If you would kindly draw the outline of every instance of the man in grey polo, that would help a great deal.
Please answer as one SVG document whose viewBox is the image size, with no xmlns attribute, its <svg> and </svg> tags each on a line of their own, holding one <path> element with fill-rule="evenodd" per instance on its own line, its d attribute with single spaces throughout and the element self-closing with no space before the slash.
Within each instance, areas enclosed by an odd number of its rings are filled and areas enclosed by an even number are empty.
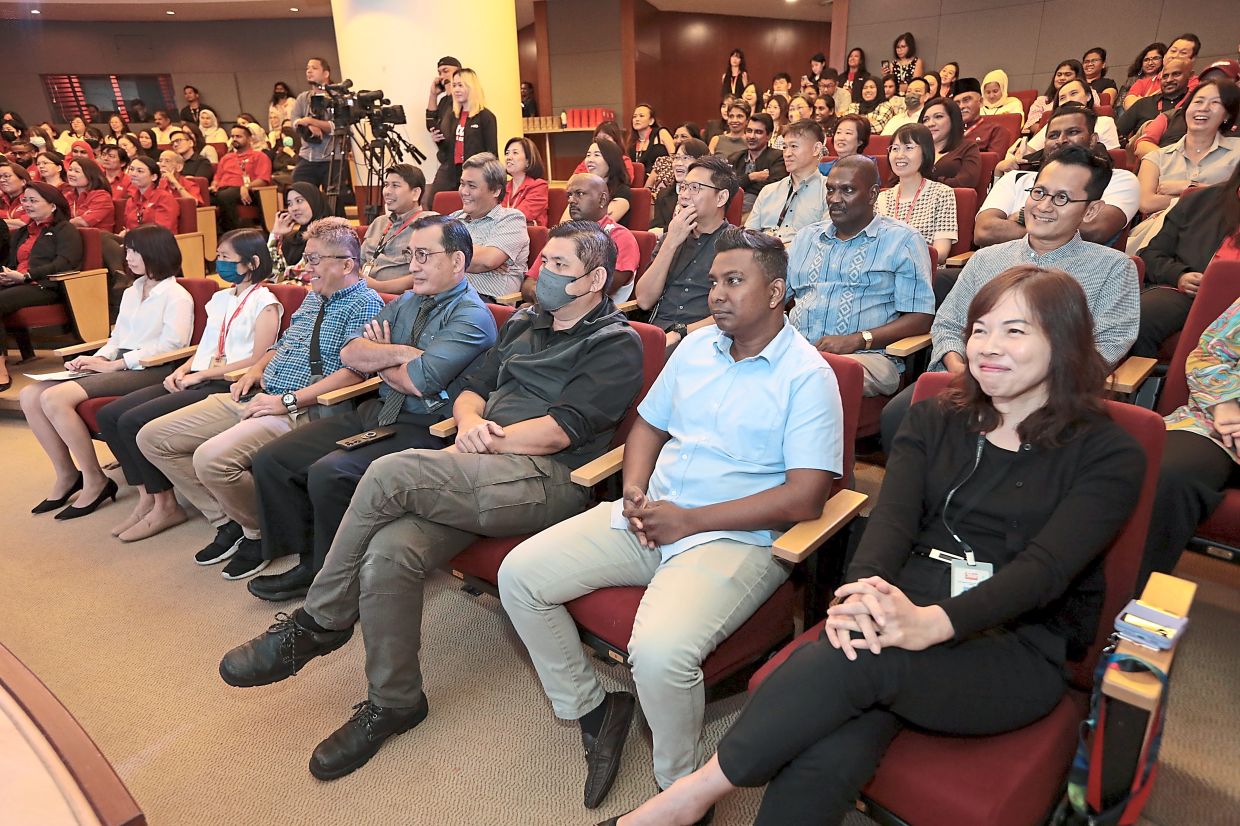
<svg viewBox="0 0 1240 826">
<path fill-rule="evenodd" d="M 467 224 L 475 246 L 474 257 L 469 269 L 469 281 L 485 301 L 492 302 L 501 296 L 519 292 L 528 262 L 529 241 L 524 214 L 518 210 L 501 206 L 507 182 L 506 172 L 502 163 L 491 153 L 477 153 L 464 161 L 459 188 L 463 209 L 451 215 Z"/>
<path fill-rule="evenodd" d="M 421 169 L 413 165 L 401 163 L 390 166 L 385 172 L 382 199 L 385 211 L 370 223 L 361 245 L 362 273 L 369 287 L 382 293 L 399 295 L 412 288 L 418 275 L 411 272 L 405 252 L 409 247 L 415 224 L 423 215 L 433 214 L 420 209 L 421 196 L 425 188 L 425 177 Z"/>
<path fill-rule="evenodd" d="M 292 676 L 310 660 L 345 645 L 359 620 L 363 623 L 369 695 L 349 720 L 317 747 L 309 766 L 318 779 L 340 778 L 365 764 L 388 738 L 417 726 L 428 714 L 419 661 L 423 584 L 427 574 L 449 561 L 479 536 L 506 536 L 536 532 L 580 512 L 588 502 L 588 491 L 570 481 L 571 471 L 603 454 L 643 382 L 641 339 L 607 296 L 617 249 L 597 222 L 568 222 L 551 231 L 538 284 L 538 306 L 519 310 L 503 328 L 498 342 L 466 374 L 453 410 L 458 430 L 455 444 L 443 450 L 411 449 L 375 460 L 362 478 L 303 608 L 280 616 L 267 632 L 226 654 L 219 668 L 224 681 L 239 687 L 270 684 Z"/>
<path fill-rule="evenodd" d="M 296 99 L 291 113 L 292 125 L 302 136 L 299 160 L 293 172 L 293 181 L 306 181 L 322 188 L 327 182 L 330 154 L 330 138 L 334 130 L 332 123 L 316 116 L 311 110 L 311 98 L 324 86 L 332 83 L 330 64 L 325 58 L 313 57 L 307 60 L 305 76 L 312 88 L 299 94 Z"/>
</svg>

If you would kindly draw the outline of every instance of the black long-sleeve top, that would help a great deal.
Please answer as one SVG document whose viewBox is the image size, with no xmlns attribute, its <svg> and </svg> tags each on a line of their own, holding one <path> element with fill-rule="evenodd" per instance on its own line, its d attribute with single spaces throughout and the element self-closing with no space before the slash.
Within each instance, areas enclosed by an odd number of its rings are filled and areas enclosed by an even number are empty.
<svg viewBox="0 0 1240 826">
<path fill-rule="evenodd" d="M 1145 278 L 1148 283 L 1176 287 L 1181 275 L 1187 272 L 1203 272 L 1228 235 L 1222 206 L 1226 199 L 1236 197 L 1225 183 L 1189 192 L 1166 214 L 1162 228 L 1138 255 L 1145 262 Z"/>
<path fill-rule="evenodd" d="M 914 405 L 894 442 L 880 496 L 845 581 L 877 575 L 899 586 L 917 605 L 941 604 L 952 623 L 957 640 L 999 627 L 1018 630 L 1054 659 L 1081 660 L 1095 637 L 1105 590 L 1101 555 L 1135 507 L 1145 470 L 1144 453 L 1134 439 L 1104 415 L 1077 426 L 1074 436 L 1059 448 L 1026 445 L 1012 453 L 985 442 L 981 461 L 972 477 L 962 485 L 976 461 L 979 434 L 969 429 L 966 414 L 944 408 L 936 399 Z M 950 597 L 950 566 L 915 552 L 937 548 L 963 557 L 964 553 L 943 523 L 946 494 L 960 484 L 946 515 L 952 529 L 973 548 L 977 560 L 994 564 L 994 577 L 957 597 Z"/>
<path fill-rule="evenodd" d="M 78 227 L 65 220 L 46 226 L 40 225 L 38 229 L 40 235 L 31 249 L 28 261 L 27 272 L 37 284 L 45 289 L 61 290 L 61 285 L 49 280 L 48 276 L 81 268 L 84 253 L 82 237 Z M 33 225 L 27 224 L 15 232 L 10 241 L 8 267 L 16 268 L 17 251 L 26 241 Z"/>
</svg>

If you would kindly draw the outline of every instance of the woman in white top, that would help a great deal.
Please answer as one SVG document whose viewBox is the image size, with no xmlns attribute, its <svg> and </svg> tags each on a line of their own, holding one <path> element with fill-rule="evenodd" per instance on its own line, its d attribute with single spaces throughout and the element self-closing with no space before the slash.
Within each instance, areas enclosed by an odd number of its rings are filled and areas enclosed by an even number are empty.
<svg viewBox="0 0 1240 826">
<path fill-rule="evenodd" d="M 954 192 L 950 187 L 927 178 L 935 162 L 935 144 L 929 129 L 922 124 L 908 124 L 896 130 L 888 152 L 891 169 L 897 180 L 895 186 L 880 192 L 876 207 L 879 214 L 904 222 L 920 233 L 929 245 L 936 250 L 940 262 L 945 261 L 953 244 L 958 238 L 958 226 Z"/>
<path fill-rule="evenodd" d="M 144 457 L 137 445 L 137 432 L 150 421 L 202 400 L 214 393 L 229 392 L 230 384 L 224 377 L 226 373 L 253 365 L 277 339 L 282 315 L 282 305 L 265 285 L 272 272 L 272 260 L 263 234 L 257 229 L 238 229 L 225 234 L 219 242 L 216 265 L 218 275 L 235 286 L 215 293 L 206 306 L 207 321 L 197 349 L 159 384 L 133 392 L 105 406 L 97 415 L 100 432 L 120 464 L 127 481 L 139 490 L 138 500 L 129 516 L 112 530 L 112 534 L 127 542 L 148 538 L 185 521 L 187 517 L 175 498 L 171 481 Z"/>
<path fill-rule="evenodd" d="M 219 124 L 216 114 L 211 109 L 203 108 L 199 113 L 198 124 L 206 144 L 228 143 L 228 134 Z"/>
<path fill-rule="evenodd" d="M 987 73 L 984 77 L 982 86 L 983 100 L 980 115 L 993 115 L 1009 113 L 1019 115 L 1023 118 L 1025 114 L 1024 106 L 1019 99 L 1008 95 L 1008 87 L 1009 81 L 1007 73 L 999 68 Z"/>
<path fill-rule="evenodd" d="M 118 484 L 105 475 L 99 463 L 91 436 L 75 408 L 89 398 L 119 396 L 160 382 L 171 372 L 172 366 L 144 369 L 140 362 L 186 346 L 191 340 L 193 325 L 193 298 L 175 279 L 181 265 L 181 253 L 172 232 L 156 225 L 142 225 L 127 233 L 124 240 L 126 267 L 136 279 L 123 295 L 115 328 L 106 343 L 92 355 L 76 357 L 65 364 L 65 369 L 82 375 L 69 381 L 36 381 L 22 390 L 19 400 L 27 421 L 53 465 L 57 476 L 50 497 L 35 507 L 32 513 L 44 513 L 64 506 L 76 492 L 73 503 L 56 515 L 56 519 L 72 519 L 92 513 L 108 498 L 115 500 Z"/>
</svg>

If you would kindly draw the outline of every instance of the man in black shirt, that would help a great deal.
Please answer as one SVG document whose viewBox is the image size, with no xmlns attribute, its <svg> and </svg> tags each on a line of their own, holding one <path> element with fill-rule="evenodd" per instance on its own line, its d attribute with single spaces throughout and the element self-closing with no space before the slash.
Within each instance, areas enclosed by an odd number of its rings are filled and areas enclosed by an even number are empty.
<svg viewBox="0 0 1240 826">
<path fill-rule="evenodd" d="M 523 118 L 532 117 L 537 117 L 539 113 L 538 103 L 534 96 L 534 88 L 532 83 L 523 80 L 520 85 L 520 96 Z"/>
<path fill-rule="evenodd" d="M 366 670 L 370 691 L 356 713 L 315 750 L 309 769 L 319 779 L 339 778 L 363 766 L 390 736 L 412 729 L 428 715 L 419 662 L 423 585 L 427 573 L 445 564 L 480 535 L 504 536 L 536 532 L 583 510 L 589 492 L 570 481 L 570 472 L 604 453 L 643 381 L 640 338 L 607 297 L 617 249 L 596 222 L 570 222 L 553 229 L 543 252 L 545 262 L 538 284 L 539 307 L 519 310 L 500 332 L 500 339 L 463 377 L 464 388 L 452 409 L 457 427 L 456 444 L 443 450 L 413 449 L 375 460 L 362 478 L 304 606 L 223 658 L 219 673 L 234 686 L 268 685 L 294 675 L 309 661 L 345 645 L 359 619 L 365 624 Z"/>
<path fill-rule="evenodd" d="M 787 176 L 782 153 L 769 145 L 774 132 L 773 119 L 763 111 L 750 116 L 744 135 L 747 149 L 731 158 L 731 162 L 739 179 L 739 186 L 743 191 L 742 224 L 763 186 Z"/>
<path fill-rule="evenodd" d="M 195 87 L 191 85 L 186 85 L 183 90 L 183 95 L 187 105 L 181 109 L 179 113 L 180 122 L 198 124 L 198 116 L 203 106 L 199 90 Z"/>
<path fill-rule="evenodd" d="M 191 177 L 204 177 L 208 182 L 212 179 L 214 172 L 210 162 L 195 151 L 194 141 L 188 133 L 177 129 L 170 134 L 170 142 L 172 150 L 178 154 L 184 161 L 183 175 Z"/>
<path fill-rule="evenodd" d="M 1188 93 L 1188 82 L 1191 71 L 1191 62 L 1181 59 L 1173 59 L 1165 62 L 1160 75 L 1160 94 L 1142 98 L 1126 110 L 1116 121 L 1116 128 L 1121 140 L 1126 141 L 1134 137 L 1145 125 L 1159 114 L 1165 112 L 1170 115 Z"/>
</svg>

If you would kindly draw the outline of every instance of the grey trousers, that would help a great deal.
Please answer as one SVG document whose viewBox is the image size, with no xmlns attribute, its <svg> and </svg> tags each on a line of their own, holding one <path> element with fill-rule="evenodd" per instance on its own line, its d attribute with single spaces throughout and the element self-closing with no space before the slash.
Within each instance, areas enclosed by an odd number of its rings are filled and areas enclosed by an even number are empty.
<svg viewBox="0 0 1240 826">
<path fill-rule="evenodd" d="M 340 630 L 362 621 L 370 701 L 384 708 L 414 707 L 421 698 L 423 683 L 419 659 L 424 581 L 429 573 L 452 559 L 478 536 L 501 537 L 535 532 L 580 512 L 588 500 L 588 490 L 571 482 L 569 468 L 547 457 L 465 454 L 441 450 L 413 449 L 376 459 L 363 475 L 328 552 L 323 569 L 314 577 L 304 609 L 322 626 Z"/>
</svg>

